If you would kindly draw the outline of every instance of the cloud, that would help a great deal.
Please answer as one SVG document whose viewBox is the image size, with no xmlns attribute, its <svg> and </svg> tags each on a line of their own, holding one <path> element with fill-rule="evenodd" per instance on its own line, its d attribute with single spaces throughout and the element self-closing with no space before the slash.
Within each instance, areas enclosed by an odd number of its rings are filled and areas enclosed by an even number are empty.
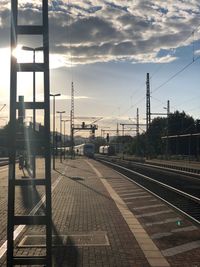
<svg viewBox="0 0 200 267">
<path fill-rule="evenodd" d="M 148 62 L 165 63 L 176 60 L 176 56 L 170 55 L 170 50 L 182 46 L 187 46 L 192 42 L 192 38 L 187 38 L 199 23 L 200 4 L 198 0 L 169 0 L 165 1 L 159 0 L 125 0 L 94 0 L 82 1 L 78 0 L 68 1 L 67 0 L 59 1 L 54 0 L 50 2 L 49 10 L 50 40 L 50 48 L 51 52 L 58 61 L 54 61 L 54 67 L 69 66 L 69 63 L 72 59 L 73 64 L 88 64 L 98 62 L 103 62 L 124 60 L 128 60 L 134 63 L 139 62 Z M 27 21 L 31 24 L 41 21 L 41 12 L 40 1 L 32 1 L 31 4 L 21 0 L 21 4 L 20 19 L 23 24 Z M 9 40 L 8 34 L 9 30 L 9 20 L 10 12 L 8 6 L 9 1 L 3 0 L 0 5 L 0 47 L 5 47 L 5 43 Z M 169 51 L 168 55 L 163 57 L 159 57 L 159 50 L 164 49 Z M 197 41 L 200 37 L 200 33 L 196 30 L 195 35 Z"/>
</svg>

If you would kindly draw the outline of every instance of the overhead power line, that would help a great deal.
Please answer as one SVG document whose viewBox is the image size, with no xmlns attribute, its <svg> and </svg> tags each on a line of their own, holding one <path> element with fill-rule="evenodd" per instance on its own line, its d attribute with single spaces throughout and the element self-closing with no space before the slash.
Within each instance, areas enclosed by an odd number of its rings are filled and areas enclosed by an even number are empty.
<svg viewBox="0 0 200 267">
<path fill-rule="evenodd" d="M 181 69 L 170 77 L 164 82 L 153 90 L 151 91 L 154 92 L 158 90 L 169 82 L 185 70 L 195 62 L 200 59 L 200 56 L 197 57 L 192 61 L 186 65 Z"/>
</svg>

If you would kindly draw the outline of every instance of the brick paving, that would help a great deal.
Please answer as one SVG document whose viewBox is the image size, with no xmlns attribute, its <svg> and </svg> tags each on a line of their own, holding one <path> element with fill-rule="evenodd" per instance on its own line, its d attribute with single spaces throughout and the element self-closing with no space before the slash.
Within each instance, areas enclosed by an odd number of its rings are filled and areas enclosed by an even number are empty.
<svg viewBox="0 0 200 267">
<path fill-rule="evenodd" d="M 136 216 L 139 221 L 145 230 L 153 240 L 156 245 L 161 251 L 164 256 L 168 249 L 171 251 L 169 252 L 174 251 L 175 256 L 166 256 L 167 261 L 170 263 L 170 266 L 177 267 L 200 267 L 200 245 L 198 248 L 190 249 L 191 248 L 199 243 L 200 239 L 200 227 L 191 223 L 191 222 L 171 208 L 171 207 L 165 204 L 158 199 L 152 195 L 152 199 L 139 199 L 135 198 L 132 202 L 129 200 L 125 200 L 124 192 L 128 191 L 130 196 L 133 191 L 132 196 L 141 188 L 128 180 L 124 179 L 121 175 L 105 166 L 101 167 L 101 171 L 105 177 L 108 177 L 109 182 L 113 188 L 125 202 L 129 208 Z M 147 216 L 148 214 L 157 212 L 160 211 L 165 211 L 168 213 L 157 215 Z M 159 235 L 160 233 L 161 238 L 154 238 L 155 234 Z M 178 250 L 183 244 L 182 252 Z M 167 233 L 165 237 L 162 234 Z M 183 251 L 185 247 L 187 251 Z"/>
<path fill-rule="evenodd" d="M 153 196 L 149 198 L 133 198 L 132 200 L 128 197 L 133 195 L 138 196 L 149 194 L 116 172 L 101 164 L 93 160 L 88 161 L 101 172 L 103 177 L 99 178 L 92 168 L 86 163 L 88 162 L 84 159 L 79 158 L 75 160 L 66 160 L 61 164 L 57 161 L 57 171 L 52 173 L 52 183 L 59 180 L 52 194 L 53 231 L 53 235 L 57 236 L 61 245 L 53 248 L 53 258 L 54 266 L 73 267 L 143 267 L 155 266 L 161 267 L 156 259 L 158 253 L 154 252 L 154 262 L 147 261 L 148 251 L 144 252 L 144 248 L 151 244 L 147 239 L 144 245 L 138 238 L 150 236 L 153 242 L 161 253 L 178 245 L 185 244 L 200 240 L 200 232 L 198 227 L 194 227 L 191 222 L 187 220 Z M 165 256 L 171 267 L 200 267 L 200 248 L 195 248 L 191 250 L 172 256 Z M 17 255 L 43 255 L 45 251 L 41 246 L 30 248 L 19 247 L 19 243 L 25 235 L 44 235 L 44 227 L 27 227 L 22 236 L 16 243 L 16 251 Z M 119 196 L 115 201 L 109 193 L 102 181 L 103 178 L 110 187 L 113 193 Z M 4 199 L 0 198 L 1 211 L 6 212 L 5 208 L 6 200 L 4 194 Z M 139 222 L 138 228 L 135 232 L 135 237 L 130 225 L 134 225 L 135 221 Z M 2 181 L 1 185 L 5 187 L 4 189 L 0 187 L 1 192 L 6 191 L 6 174 Z M 24 211 L 24 207 L 20 203 L 18 208 L 20 212 Z M 171 211 L 169 212 L 157 215 L 156 212 L 165 211 Z M 179 227 L 176 223 L 177 219 L 182 223 Z M 182 228 L 188 228 L 183 232 L 178 230 Z M 43 213 L 42 207 L 37 214 Z M 5 266 L 5 259 L 2 265 L 0 261 L 0 266 Z M 150 216 L 146 215 L 147 213 L 156 214 Z M 169 234 L 163 237 L 163 233 Z M 20 201 L 20 192 L 18 192 L 19 198 Z M 135 216 L 135 220 L 130 216 Z M 141 195 L 137 195 L 140 191 Z M 149 205 L 149 208 L 144 208 Z M 124 209 L 124 216 L 122 213 Z"/>
<path fill-rule="evenodd" d="M 143 266 L 148 267 L 149 265 L 126 223 L 120 213 L 110 196 L 101 182 L 95 174 L 83 160 L 77 158 L 77 160 L 69 162 L 69 167 L 66 171 L 66 174 L 57 188 L 54 193 L 53 200 L 56 196 L 56 202 L 53 209 L 54 210 L 59 206 L 65 208 L 61 211 L 62 217 L 60 214 L 60 209 L 56 215 L 53 211 L 55 224 L 57 231 L 61 234 L 78 234 L 102 231 L 106 232 L 110 246 L 70 247 L 66 247 L 64 256 L 62 253 L 62 261 L 60 258 L 60 252 L 54 254 L 57 266 L 80 266 L 111 266 L 137 266 Z"/>
</svg>

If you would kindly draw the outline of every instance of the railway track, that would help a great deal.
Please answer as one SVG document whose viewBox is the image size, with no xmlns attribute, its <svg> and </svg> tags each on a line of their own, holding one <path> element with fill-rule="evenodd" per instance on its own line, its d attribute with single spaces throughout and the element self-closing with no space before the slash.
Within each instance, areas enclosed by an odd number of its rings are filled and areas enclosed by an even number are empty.
<svg viewBox="0 0 200 267">
<path fill-rule="evenodd" d="M 159 168 L 152 166 L 148 166 L 144 164 L 132 163 L 116 163 L 112 162 L 108 159 L 98 158 L 98 160 L 107 165 L 111 167 L 123 175 L 128 179 L 144 188 L 152 194 L 161 199 L 174 208 L 180 212 L 194 222 L 200 225 L 200 179 L 191 174 L 184 174 L 181 172 Z"/>
</svg>

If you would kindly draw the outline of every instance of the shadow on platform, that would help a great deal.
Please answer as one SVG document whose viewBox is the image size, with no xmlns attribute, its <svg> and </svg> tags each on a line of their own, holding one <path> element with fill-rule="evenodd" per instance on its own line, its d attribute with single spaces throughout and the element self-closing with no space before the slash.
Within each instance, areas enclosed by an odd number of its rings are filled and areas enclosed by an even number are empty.
<svg viewBox="0 0 200 267">
<path fill-rule="evenodd" d="M 52 222 L 52 235 L 55 237 L 56 243 L 60 245 L 52 248 L 52 256 L 53 266 L 58 267 L 67 267 L 65 266 L 72 267 L 77 266 L 78 257 L 79 255 L 77 247 L 75 245 L 73 240 L 68 236 L 67 240 L 63 240 L 63 239 L 57 229 L 53 221 Z M 22 195 L 22 199 L 24 207 L 30 209 L 34 208 L 36 204 L 40 201 L 41 201 L 41 197 L 37 190 L 35 186 L 22 186 L 21 189 Z M 46 208 L 44 203 L 42 203 L 39 207 L 37 212 L 35 213 L 40 214 L 45 214 Z"/>
<path fill-rule="evenodd" d="M 68 176 L 64 174 L 57 170 L 56 171 L 56 172 L 63 176 L 64 177 L 65 177 L 77 183 L 78 183 L 84 187 L 98 194 L 99 195 L 100 195 L 109 200 L 114 201 L 112 198 L 113 197 L 107 196 L 109 195 L 104 194 L 101 192 L 97 190 L 92 187 L 87 185 L 80 181 L 81 180 L 85 180 L 81 178 L 82 179 L 74 179 L 74 177 Z"/>
</svg>

